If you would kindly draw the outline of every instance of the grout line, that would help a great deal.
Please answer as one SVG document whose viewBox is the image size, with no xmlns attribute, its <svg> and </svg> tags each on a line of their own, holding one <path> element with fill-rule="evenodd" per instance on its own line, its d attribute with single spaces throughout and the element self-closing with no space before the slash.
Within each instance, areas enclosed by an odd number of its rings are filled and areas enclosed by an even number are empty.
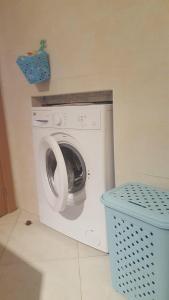
<svg viewBox="0 0 169 300">
<path fill-rule="evenodd" d="M 25 258 L 20 258 L 25 260 L 23 261 L 29 264 L 44 263 L 49 263 L 63 261 L 78 261 L 78 258 L 76 257 L 59 257 L 61 258 L 49 259 L 30 259 L 26 260 Z M 3 263 L 0 262 L 0 266 L 11 265 L 23 264 L 21 263 L 23 262 L 14 261 L 13 262 L 9 262 Z"/>
<path fill-rule="evenodd" d="M 35 217 L 39 220 L 39 214 L 34 213 L 29 211 L 25 209 L 21 209 L 21 212 L 25 212 Z"/>
<path fill-rule="evenodd" d="M 28 263 L 47 263 L 63 261 L 76 260 L 78 261 L 79 269 L 81 268 L 80 267 L 79 258 L 77 257 L 57 257 L 59 258 L 47 259 L 31 259 L 31 258 L 27 260 L 23 259 Z M 13 261 L 15 262 L 11 262 L 1 263 L 0 261 L 0 266 L 7 265 L 16 264 L 14 265 L 19 264 L 21 263 L 19 262 Z M 101 256 L 95 256 L 81 257 L 80 259 L 88 259 L 102 257 L 106 257 L 103 255 Z M 80 275 L 80 274 L 79 272 L 79 277 Z M 79 271 L 80 272 L 80 269 Z"/>
<path fill-rule="evenodd" d="M 82 259 L 87 259 L 101 257 L 106 257 L 110 256 L 107 254 L 103 255 L 105 254 L 101 255 L 97 255 L 83 256 L 79 258 Z"/>
<path fill-rule="evenodd" d="M 79 251 L 79 244 L 77 241 L 77 246 L 78 260 L 78 269 L 80 284 L 80 295 L 81 295 L 80 299 L 82 300 L 83 299 L 82 290 L 82 280 L 80 268 L 80 264 Z"/>
<path fill-rule="evenodd" d="M 16 218 L 15 222 L 14 222 L 9 234 L 9 235 L 6 242 L 4 246 L 1 254 L 0 255 L 0 259 L 1 259 L 4 253 L 8 248 L 7 247 L 9 243 L 9 241 L 15 228 L 21 213 L 21 210 L 20 210 Z M 9 224 L 11 223 L 7 223 L 5 224 Z"/>
</svg>

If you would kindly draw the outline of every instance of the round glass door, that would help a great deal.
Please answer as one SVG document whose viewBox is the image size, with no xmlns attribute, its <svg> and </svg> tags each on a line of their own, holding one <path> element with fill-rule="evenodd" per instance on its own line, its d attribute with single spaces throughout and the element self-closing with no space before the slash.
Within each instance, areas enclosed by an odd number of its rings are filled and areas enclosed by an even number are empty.
<svg viewBox="0 0 169 300">
<path fill-rule="evenodd" d="M 84 160 L 79 151 L 75 147 L 70 144 L 66 142 L 57 142 L 53 136 L 48 136 L 50 137 L 45 137 L 42 141 L 40 149 L 41 160 L 41 173 L 46 193 L 47 200 L 54 210 L 63 211 L 67 206 L 72 205 L 73 198 L 69 198 L 69 194 L 77 195 L 76 193 L 83 189 L 85 185 L 86 181 L 86 168 Z"/>
<path fill-rule="evenodd" d="M 49 148 L 46 153 L 46 170 L 49 183 L 51 189 L 56 196 L 58 196 L 58 192 L 56 190 L 54 178 L 57 165 L 57 163 L 56 158 L 53 151 Z"/>
<path fill-rule="evenodd" d="M 52 208 L 57 211 L 62 211 L 65 209 L 68 196 L 68 182 L 67 171 L 64 158 L 61 150 L 57 142 L 52 136 L 48 136 L 43 138 L 41 142 L 40 149 L 40 156 L 41 176 L 43 183 L 44 189 L 46 194 L 46 198 Z"/>
<path fill-rule="evenodd" d="M 68 192 L 70 193 L 74 193 L 79 191 L 84 187 L 86 180 L 86 168 L 85 163 L 81 155 L 78 150 L 71 145 L 67 143 L 59 143 L 59 146 L 63 155 L 66 167 L 68 179 Z"/>
</svg>

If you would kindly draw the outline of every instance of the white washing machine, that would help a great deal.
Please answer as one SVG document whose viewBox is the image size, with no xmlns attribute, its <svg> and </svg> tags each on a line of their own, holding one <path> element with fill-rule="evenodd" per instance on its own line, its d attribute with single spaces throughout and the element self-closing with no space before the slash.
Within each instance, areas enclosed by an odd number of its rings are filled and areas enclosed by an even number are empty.
<svg viewBox="0 0 169 300">
<path fill-rule="evenodd" d="M 58 231 L 81 242 L 101 250 L 107 252 L 105 217 L 104 207 L 100 202 L 100 197 L 104 191 L 114 186 L 114 172 L 113 139 L 112 104 L 85 104 L 81 105 L 63 105 L 33 108 L 33 130 L 38 192 L 40 221 L 45 224 Z"/>
</svg>

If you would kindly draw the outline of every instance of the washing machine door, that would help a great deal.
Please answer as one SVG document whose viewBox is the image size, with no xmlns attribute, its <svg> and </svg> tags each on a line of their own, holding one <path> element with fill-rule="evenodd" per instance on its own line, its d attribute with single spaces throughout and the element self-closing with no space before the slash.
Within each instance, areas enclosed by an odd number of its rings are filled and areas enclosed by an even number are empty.
<svg viewBox="0 0 169 300">
<path fill-rule="evenodd" d="M 66 206 L 66 202 L 68 197 L 68 182 L 67 171 L 65 163 L 62 152 L 56 140 L 51 136 L 43 138 L 40 149 L 40 155 L 41 173 L 43 181 L 44 188 L 46 193 L 46 198 L 51 207 L 56 211 L 60 212 L 64 210 Z"/>
</svg>

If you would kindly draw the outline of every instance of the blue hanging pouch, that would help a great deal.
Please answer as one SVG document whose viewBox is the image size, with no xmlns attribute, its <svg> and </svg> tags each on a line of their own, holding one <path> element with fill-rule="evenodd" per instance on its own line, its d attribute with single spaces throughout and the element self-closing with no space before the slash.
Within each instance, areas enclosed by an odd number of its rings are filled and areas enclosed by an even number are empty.
<svg viewBox="0 0 169 300">
<path fill-rule="evenodd" d="M 32 84 L 38 83 L 46 81 L 50 79 L 50 71 L 49 56 L 47 52 L 45 51 L 44 50 L 45 46 L 45 42 L 43 39 L 40 44 L 41 44 L 40 48 L 35 54 L 19 56 L 16 62 L 19 67 L 23 73 L 29 83 Z"/>
</svg>

